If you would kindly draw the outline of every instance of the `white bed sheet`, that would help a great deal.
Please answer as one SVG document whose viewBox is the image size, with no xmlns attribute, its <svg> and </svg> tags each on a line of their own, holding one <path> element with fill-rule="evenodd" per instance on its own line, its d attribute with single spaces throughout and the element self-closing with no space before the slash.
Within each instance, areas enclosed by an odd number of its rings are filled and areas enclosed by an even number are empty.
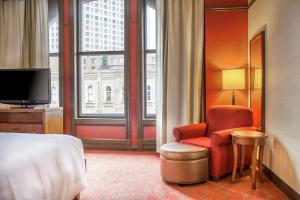
<svg viewBox="0 0 300 200">
<path fill-rule="evenodd" d="M 50 134 L 52 135 L 38 134 L 3 133 L 0 133 L 0 200 L 71 200 L 87 186 L 86 179 L 84 157 L 82 142 L 77 138 L 67 135 Z"/>
</svg>

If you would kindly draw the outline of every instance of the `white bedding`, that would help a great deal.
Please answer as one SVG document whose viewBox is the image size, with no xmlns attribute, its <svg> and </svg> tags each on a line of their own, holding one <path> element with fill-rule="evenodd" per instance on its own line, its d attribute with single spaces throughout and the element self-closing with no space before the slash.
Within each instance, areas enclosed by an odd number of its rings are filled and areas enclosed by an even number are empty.
<svg viewBox="0 0 300 200">
<path fill-rule="evenodd" d="M 85 167 L 82 143 L 79 139 L 68 135 L 59 135 L 53 134 L 49 135 L 41 134 L 0 133 L 0 200 L 71 200 L 86 187 Z"/>
</svg>

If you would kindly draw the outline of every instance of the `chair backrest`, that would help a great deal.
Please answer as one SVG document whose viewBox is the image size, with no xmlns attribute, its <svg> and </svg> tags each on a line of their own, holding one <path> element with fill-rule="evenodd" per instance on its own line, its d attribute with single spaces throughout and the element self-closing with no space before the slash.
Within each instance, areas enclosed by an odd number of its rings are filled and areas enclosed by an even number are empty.
<svg viewBox="0 0 300 200">
<path fill-rule="evenodd" d="M 246 107 L 229 105 L 224 105 L 220 106 L 215 106 L 209 109 L 207 118 L 208 126 L 207 136 L 210 136 L 211 133 L 222 130 L 235 128 L 247 126 L 253 126 L 253 114 L 252 110 Z"/>
</svg>

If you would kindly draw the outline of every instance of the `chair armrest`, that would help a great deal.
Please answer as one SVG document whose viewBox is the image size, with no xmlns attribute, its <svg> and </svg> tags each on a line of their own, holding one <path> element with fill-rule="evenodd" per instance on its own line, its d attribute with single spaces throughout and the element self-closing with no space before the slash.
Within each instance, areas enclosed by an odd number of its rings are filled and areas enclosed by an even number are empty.
<svg viewBox="0 0 300 200">
<path fill-rule="evenodd" d="M 254 127 L 238 127 L 240 128 L 228 129 L 212 133 L 211 135 L 211 139 L 212 145 L 222 146 L 223 145 L 227 145 L 232 143 L 232 140 L 231 133 L 235 131 L 242 130 L 251 130 L 255 131 L 258 129 Z"/>
<path fill-rule="evenodd" d="M 177 127 L 176 126 L 173 130 L 173 135 L 175 136 L 176 140 L 176 142 L 179 142 L 180 140 L 194 138 L 198 137 L 202 137 L 205 136 L 207 127 L 207 124 L 205 123 L 202 123 L 198 124 L 189 125 Z"/>
</svg>

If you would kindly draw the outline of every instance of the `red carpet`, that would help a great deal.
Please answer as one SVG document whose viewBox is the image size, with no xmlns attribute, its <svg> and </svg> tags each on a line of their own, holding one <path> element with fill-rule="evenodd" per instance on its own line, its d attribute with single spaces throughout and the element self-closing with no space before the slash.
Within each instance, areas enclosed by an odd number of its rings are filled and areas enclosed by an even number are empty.
<svg viewBox="0 0 300 200">
<path fill-rule="evenodd" d="M 86 153 L 87 163 L 87 170 L 88 186 L 81 194 L 81 200 L 157 200 L 170 200 L 201 199 L 213 199 L 220 200 L 224 199 L 228 200 L 233 199 L 239 200 L 248 199 L 271 199 L 278 200 L 287 198 L 273 183 L 268 180 L 260 184 L 257 180 L 257 190 L 252 190 L 249 176 L 244 177 L 234 184 L 230 184 L 230 175 L 218 182 L 214 182 L 210 181 L 202 183 L 186 186 L 179 186 L 175 184 L 167 184 L 163 182 L 160 176 L 159 161 L 159 157 L 156 153 L 124 152 L 98 151 L 89 151 Z"/>
</svg>

